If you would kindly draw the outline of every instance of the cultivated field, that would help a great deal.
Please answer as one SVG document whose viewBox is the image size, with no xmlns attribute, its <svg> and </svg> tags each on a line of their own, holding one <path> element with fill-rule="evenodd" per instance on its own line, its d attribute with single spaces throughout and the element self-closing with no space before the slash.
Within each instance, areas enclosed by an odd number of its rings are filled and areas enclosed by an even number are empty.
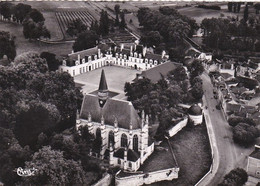
<svg viewBox="0 0 260 186">
<path fill-rule="evenodd" d="M 70 23 L 74 20 L 79 19 L 88 27 L 90 27 L 92 22 L 95 20 L 93 16 L 87 11 L 57 11 L 59 12 L 55 12 L 56 19 L 58 20 L 58 25 L 59 25 L 62 32 L 65 38 L 71 38 L 66 32 L 67 29 L 69 24 Z"/>
<path fill-rule="evenodd" d="M 100 68 L 74 77 L 74 81 L 77 83 L 83 84 L 85 86 L 82 86 L 83 93 L 89 93 L 94 91 L 98 89 L 101 74 L 101 70 L 104 69 L 107 82 L 109 90 L 120 94 L 114 98 L 122 99 L 126 99 L 125 98 L 124 88 L 125 82 L 130 82 L 136 77 L 136 73 L 140 72 L 138 71 L 115 66 L 108 66 L 106 67 Z"/>
</svg>

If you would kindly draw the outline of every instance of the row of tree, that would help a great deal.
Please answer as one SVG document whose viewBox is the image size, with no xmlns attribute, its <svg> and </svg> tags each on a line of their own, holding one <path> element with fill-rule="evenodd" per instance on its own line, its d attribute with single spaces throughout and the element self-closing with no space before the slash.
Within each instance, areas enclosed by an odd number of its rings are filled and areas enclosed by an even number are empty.
<svg viewBox="0 0 260 186">
<path fill-rule="evenodd" d="M 29 5 L 21 3 L 15 5 L 9 2 L 1 2 L 0 5 L 0 14 L 6 19 L 14 21 L 18 23 L 22 23 L 23 25 L 23 33 L 26 39 L 36 39 L 41 37 L 50 38 L 50 33 L 46 27 L 45 28 L 44 22 L 45 20 L 41 12 L 40 12 L 36 9 L 34 9 Z"/>
<path fill-rule="evenodd" d="M 220 186 L 229 186 L 233 185 L 240 186 L 244 185 L 247 181 L 248 180 L 248 176 L 247 172 L 243 169 L 239 168 L 237 168 L 232 170 L 227 174 L 226 174 L 223 181 L 219 184 L 217 185 Z"/>
<path fill-rule="evenodd" d="M 260 42 L 256 40 L 260 37 L 260 22 L 258 19 L 250 18 L 248 23 L 242 20 L 240 21 L 233 21 L 228 19 L 216 18 L 212 18 L 210 19 L 206 18 L 202 21 L 201 26 L 204 32 L 203 43 L 209 48 L 218 50 L 219 49 L 225 51 L 229 50 L 234 51 L 258 51 L 260 48 L 257 47 Z"/>
</svg>

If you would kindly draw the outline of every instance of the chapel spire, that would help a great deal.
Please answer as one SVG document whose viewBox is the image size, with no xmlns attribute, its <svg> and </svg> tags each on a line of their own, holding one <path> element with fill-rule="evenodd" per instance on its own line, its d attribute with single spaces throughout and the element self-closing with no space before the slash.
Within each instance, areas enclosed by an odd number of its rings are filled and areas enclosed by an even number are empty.
<svg viewBox="0 0 260 186">
<path fill-rule="evenodd" d="M 102 69 L 100 81 L 99 85 L 98 94 L 100 107 L 103 107 L 108 97 L 108 90 L 105 74 L 103 69 Z"/>
</svg>

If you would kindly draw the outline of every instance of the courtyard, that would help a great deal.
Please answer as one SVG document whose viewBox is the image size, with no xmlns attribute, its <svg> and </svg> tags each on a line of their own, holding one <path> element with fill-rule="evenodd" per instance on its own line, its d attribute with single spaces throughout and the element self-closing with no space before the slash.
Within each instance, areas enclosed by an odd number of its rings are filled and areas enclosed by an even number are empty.
<svg viewBox="0 0 260 186">
<path fill-rule="evenodd" d="M 121 67 L 113 66 L 107 66 L 79 75 L 74 77 L 74 80 L 76 84 L 81 84 L 82 90 L 84 94 L 93 92 L 98 89 L 101 74 L 101 70 L 104 69 L 107 83 L 109 91 L 112 91 L 117 93 L 120 95 L 118 95 L 113 98 L 122 99 L 126 99 L 124 91 L 124 88 L 125 82 L 130 82 L 135 78 L 137 73 L 141 72 L 133 69 L 129 69 Z"/>
</svg>

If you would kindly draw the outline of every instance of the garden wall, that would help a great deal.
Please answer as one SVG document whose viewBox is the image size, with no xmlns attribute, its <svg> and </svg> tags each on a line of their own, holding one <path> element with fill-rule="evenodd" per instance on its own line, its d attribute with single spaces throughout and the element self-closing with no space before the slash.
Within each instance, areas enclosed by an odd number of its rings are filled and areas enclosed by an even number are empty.
<svg viewBox="0 0 260 186">
<path fill-rule="evenodd" d="M 184 119 L 174 126 L 168 130 L 168 133 L 170 137 L 174 136 L 176 134 L 186 126 L 188 121 L 188 118 L 186 118 Z"/>
<path fill-rule="evenodd" d="M 133 185 L 137 186 L 145 184 L 150 184 L 152 183 L 161 181 L 166 180 L 170 181 L 171 180 L 176 179 L 178 178 L 178 174 L 179 168 L 174 168 L 176 167 L 172 168 L 156 171 L 147 173 L 143 173 L 135 175 L 124 177 L 118 177 L 116 174 L 115 181 L 115 185 L 118 186 L 133 186 Z M 118 173 L 120 173 L 119 171 Z"/>
</svg>

